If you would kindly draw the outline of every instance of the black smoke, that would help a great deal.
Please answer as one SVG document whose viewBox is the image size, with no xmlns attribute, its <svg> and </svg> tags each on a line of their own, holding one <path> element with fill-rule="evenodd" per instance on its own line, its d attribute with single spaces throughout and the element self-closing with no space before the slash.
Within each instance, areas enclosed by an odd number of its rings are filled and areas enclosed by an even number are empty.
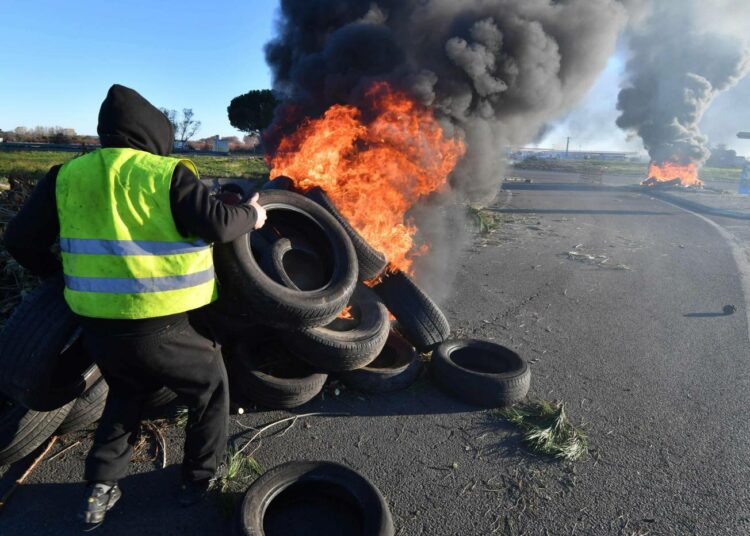
<svg viewBox="0 0 750 536">
<path fill-rule="evenodd" d="M 622 112 L 617 121 L 618 126 L 641 136 L 645 148 L 656 163 L 675 162 L 683 165 L 704 163 L 710 155 L 707 137 L 701 132 L 699 124 L 705 112 L 718 94 L 734 86 L 750 70 L 750 54 L 740 37 L 732 34 L 730 21 L 745 20 L 744 30 L 750 22 L 750 11 L 747 2 L 721 0 L 722 7 L 711 2 L 702 3 L 695 0 L 654 2 L 650 15 L 638 25 L 634 25 L 629 35 L 631 55 L 628 62 L 626 83 L 618 98 L 618 110 Z M 707 4 L 711 4 L 710 12 L 704 13 Z"/>
<path fill-rule="evenodd" d="M 496 193 L 503 175 L 506 146 L 527 143 L 549 122 L 574 106 L 588 91 L 609 58 L 627 16 L 621 1 L 611 0 L 282 0 L 277 38 L 267 45 L 266 57 L 273 70 L 275 89 L 286 99 L 273 126 L 265 134 L 267 147 L 272 153 L 281 136 L 295 129 L 304 118 L 317 116 L 336 103 L 360 104 L 363 92 L 373 81 L 386 80 L 433 107 L 448 136 L 460 136 L 467 142 L 467 155 L 450 178 L 454 191 L 470 200 L 487 199 Z"/>
</svg>

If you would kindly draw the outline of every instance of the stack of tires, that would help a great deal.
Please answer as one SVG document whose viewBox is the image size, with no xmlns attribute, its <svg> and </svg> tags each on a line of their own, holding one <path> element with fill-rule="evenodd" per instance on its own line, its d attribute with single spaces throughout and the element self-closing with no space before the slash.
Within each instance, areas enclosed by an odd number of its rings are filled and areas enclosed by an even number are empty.
<svg viewBox="0 0 750 536">
<path fill-rule="evenodd" d="M 373 249 L 342 217 L 322 190 L 314 189 L 303 195 L 290 191 L 288 181 L 276 179 L 261 193 L 260 202 L 269 216 L 264 227 L 229 244 L 217 245 L 213 251 L 222 298 L 212 309 L 215 328 L 223 342 L 233 398 L 238 405 L 252 404 L 275 409 L 288 409 L 302 405 L 320 393 L 329 376 L 335 376 L 350 388 L 367 392 L 388 392 L 408 387 L 419 375 L 421 368 L 420 352 L 429 351 L 446 339 L 450 330 L 447 319 L 432 301 L 405 273 L 386 271 L 386 257 Z M 363 284 L 377 278 L 379 282 L 371 288 Z"/>
<path fill-rule="evenodd" d="M 95 422 L 101 416 L 108 391 L 107 385 L 85 349 L 80 328 L 63 298 L 63 278 L 51 278 L 28 295 L 14 312 L 0 335 L 0 465 L 10 464 L 33 452 L 51 436 L 77 431 Z M 176 396 L 164 388 L 152 396 L 147 403 L 151 406 L 158 406 L 168 403 Z"/>
</svg>

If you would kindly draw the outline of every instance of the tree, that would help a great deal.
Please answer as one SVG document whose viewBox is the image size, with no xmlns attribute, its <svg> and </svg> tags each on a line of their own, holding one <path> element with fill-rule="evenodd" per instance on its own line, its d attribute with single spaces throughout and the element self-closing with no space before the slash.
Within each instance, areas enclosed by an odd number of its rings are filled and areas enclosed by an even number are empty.
<svg viewBox="0 0 750 536">
<path fill-rule="evenodd" d="M 250 133 L 262 130 L 269 126 L 273 120 L 274 111 L 279 102 L 276 98 L 272 90 L 252 90 L 252 91 L 234 98 L 227 109 L 230 124 L 239 130 Z"/>
<path fill-rule="evenodd" d="M 201 126 L 201 122 L 193 119 L 194 113 L 192 109 L 186 108 L 182 110 L 182 119 L 178 120 L 177 111 L 164 108 L 160 108 L 160 110 L 167 118 L 173 126 L 175 136 L 175 140 L 185 143 L 193 136 L 194 136 Z"/>
</svg>

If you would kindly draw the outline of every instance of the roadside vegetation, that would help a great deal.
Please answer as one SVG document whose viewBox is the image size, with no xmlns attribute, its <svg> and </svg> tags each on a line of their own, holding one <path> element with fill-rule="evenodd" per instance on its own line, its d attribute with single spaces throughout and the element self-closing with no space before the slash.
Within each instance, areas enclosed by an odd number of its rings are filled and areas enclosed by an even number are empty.
<svg viewBox="0 0 750 536">
<path fill-rule="evenodd" d="M 38 180 L 42 178 L 53 165 L 65 163 L 79 154 L 69 152 L 7 151 L 0 151 L 0 179 L 21 179 Z M 268 169 L 263 159 L 256 156 L 229 156 L 223 157 L 192 155 L 174 155 L 192 160 L 197 166 L 202 177 L 214 177 L 257 180 L 265 180 L 268 176 Z"/>
<path fill-rule="evenodd" d="M 631 176 L 646 178 L 648 167 L 647 163 L 637 162 L 603 161 L 596 161 L 592 160 L 582 161 L 553 159 L 529 158 L 521 162 L 514 164 L 513 168 L 526 170 L 559 171 L 574 173 L 583 173 L 597 169 L 603 169 L 604 173 L 612 175 Z M 726 168 L 702 167 L 700 173 L 700 178 L 705 181 L 739 181 L 741 168 Z"/>
</svg>

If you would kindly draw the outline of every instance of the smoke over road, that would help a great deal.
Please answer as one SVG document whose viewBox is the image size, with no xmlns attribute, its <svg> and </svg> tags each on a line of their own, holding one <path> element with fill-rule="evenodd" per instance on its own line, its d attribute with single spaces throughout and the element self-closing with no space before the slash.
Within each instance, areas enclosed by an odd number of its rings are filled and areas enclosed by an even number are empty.
<svg viewBox="0 0 750 536">
<path fill-rule="evenodd" d="M 633 26 L 629 36 L 631 55 L 627 65 L 626 83 L 618 98 L 618 108 L 621 112 L 617 125 L 640 136 L 653 161 L 659 164 L 673 162 L 680 165 L 701 164 L 710 156 L 708 141 L 699 128 L 699 122 L 717 94 L 734 86 L 750 69 L 750 53 L 740 37 L 732 34 L 750 23 L 750 6 L 745 2 L 726 0 L 701 4 L 695 0 L 655 2 L 651 14 L 639 24 Z M 739 20 L 746 24 L 735 26 Z"/>
<path fill-rule="evenodd" d="M 467 144 L 467 154 L 450 179 L 454 190 L 468 199 L 485 199 L 495 193 L 503 172 L 504 148 L 509 144 L 523 144 L 533 139 L 546 124 L 574 106 L 591 87 L 613 50 L 618 35 L 626 19 L 626 9 L 617 0 L 495 0 L 282 0 L 278 37 L 267 46 L 267 58 L 274 71 L 275 88 L 286 100 L 273 127 L 266 133 L 266 144 L 272 153 L 282 136 L 294 130 L 305 117 L 317 117 L 335 103 L 361 104 L 363 91 L 375 80 L 385 80 L 431 106 L 449 136 L 461 136 Z"/>
</svg>

